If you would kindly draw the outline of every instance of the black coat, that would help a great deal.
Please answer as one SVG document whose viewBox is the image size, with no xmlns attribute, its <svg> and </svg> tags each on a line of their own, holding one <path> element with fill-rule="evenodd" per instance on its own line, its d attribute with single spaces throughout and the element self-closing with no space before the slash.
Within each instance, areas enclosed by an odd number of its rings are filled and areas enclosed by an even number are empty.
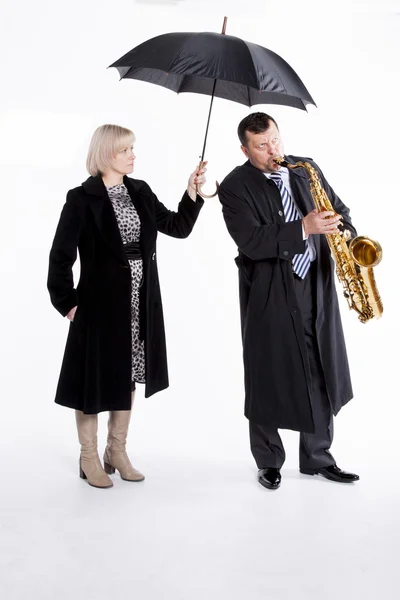
<svg viewBox="0 0 400 600">
<path fill-rule="evenodd" d="M 79 306 L 70 327 L 56 395 L 56 403 L 93 414 L 103 411 L 129 409 L 131 405 L 131 273 L 114 212 L 102 179 L 98 176 L 89 178 L 81 186 L 69 191 L 60 219 L 50 254 L 48 287 L 53 305 L 64 317 L 75 305 Z M 190 235 L 204 201 L 198 196 L 194 203 L 185 192 L 176 213 L 167 209 L 158 199 L 145 182 L 124 177 L 124 182 L 141 220 L 141 234 L 140 241 L 144 278 L 140 296 L 141 336 L 145 343 L 146 369 L 145 397 L 168 387 L 168 376 L 164 324 L 156 256 L 156 240 L 158 231 L 177 238 L 184 238 Z M 78 286 L 74 288 L 72 268 L 77 256 L 78 249 L 80 258 L 81 272 Z"/>
<path fill-rule="evenodd" d="M 283 428 L 313 433 L 314 429 L 309 391 L 311 385 L 302 319 L 295 295 L 291 261 L 295 254 L 304 253 L 305 247 L 300 220 L 285 223 L 280 192 L 275 184 L 248 162 L 233 170 L 220 185 L 219 194 L 227 227 L 240 252 L 236 260 L 239 269 L 239 288 L 245 377 L 245 414 L 251 421 L 276 428 Z M 334 279 L 334 265 L 325 235 L 314 235 L 316 250 L 316 285 L 315 294 L 316 316 L 316 335 L 329 399 L 334 415 L 352 398 L 352 389 Z M 304 169 L 290 170 L 290 182 L 295 201 L 304 216 L 315 208 L 310 189 L 308 176 Z M 335 210 L 343 216 L 344 226 L 356 235 L 348 210 L 329 185 L 317 165 L 310 159 L 287 156 L 288 163 L 306 159 L 318 170 L 321 181 Z"/>
</svg>

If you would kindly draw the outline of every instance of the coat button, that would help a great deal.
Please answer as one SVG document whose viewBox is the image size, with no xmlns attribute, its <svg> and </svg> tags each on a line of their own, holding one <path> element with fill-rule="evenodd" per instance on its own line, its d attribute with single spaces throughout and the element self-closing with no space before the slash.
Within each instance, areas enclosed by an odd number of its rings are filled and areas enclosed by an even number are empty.
<svg viewBox="0 0 400 600">
<path fill-rule="evenodd" d="M 283 212 L 281 210 L 278 212 L 279 216 L 283 217 L 281 216 L 283 216 Z"/>
<path fill-rule="evenodd" d="M 156 257 L 155 251 L 152 256 L 152 260 L 155 260 L 155 255 Z"/>
<path fill-rule="evenodd" d="M 283 256 L 288 256 L 289 252 L 286 250 L 284 251 L 283 252 Z"/>
</svg>

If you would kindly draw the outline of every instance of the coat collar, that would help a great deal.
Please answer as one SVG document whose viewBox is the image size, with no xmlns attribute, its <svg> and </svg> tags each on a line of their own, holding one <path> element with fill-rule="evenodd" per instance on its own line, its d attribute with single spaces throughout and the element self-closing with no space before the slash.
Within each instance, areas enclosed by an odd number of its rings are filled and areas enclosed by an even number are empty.
<svg viewBox="0 0 400 600">
<path fill-rule="evenodd" d="M 266 177 L 264 173 L 252 165 L 249 160 L 240 167 L 246 169 L 254 184 L 258 186 L 261 190 L 269 190 L 271 198 L 275 201 L 278 208 L 282 211 L 282 199 L 277 187 L 270 178 Z M 300 190 L 303 189 L 304 183 L 307 183 L 308 177 L 305 169 L 299 168 L 297 169 L 289 169 L 289 176 L 291 184 L 292 192 L 297 203 L 301 211 L 305 214 L 309 213 L 310 208 L 306 206 Z M 286 154 L 284 157 L 288 163 L 293 164 L 300 161 L 313 160 Z M 310 188 L 308 184 L 306 188 Z"/>
<path fill-rule="evenodd" d="M 82 183 L 82 187 L 84 188 L 85 192 L 91 195 L 103 197 L 107 194 L 107 190 L 102 178 L 100 174 L 96 176 L 90 176 L 86 181 Z M 141 191 L 144 182 L 123 176 L 123 183 L 127 186 L 128 190 L 134 194 Z"/>
<path fill-rule="evenodd" d="M 83 187 L 86 193 L 97 196 L 104 196 L 106 193 L 106 188 L 103 181 L 101 176 L 100 175 L 92 177 L 94 176 L 89 177 L 86 181 L 82 183 L 82 187 Z"/>
<path fill-rule="evenodd" d="M 253 166 L 250 161 L 246 161 L 239 169 L 244 169 L 247 171 L 246 175 L 251 182 L 251 185 L 257 188 L 266 195 L 270 202 L 275 202 L 277 210 L 283 210 L 282 205 L 282 199 L 279 190 L 273 181 L 269 178 L 259 169 Z M 259 208 L 253 199 L 250 196 L 249 201 L 257 215 Z"/>
<path fill-rule="evenodd" d="M 308 179 L 308 177 L 307 173 L 304 168 L 298 168 L 296 169 L 289 169 L 289 174 L 292 175 L 297 176 Z M 284 157 L 286 161 L 290 164 L 294 164 L 297 162 L 302 161 L 302 162 L 311 160 L 313 159 L 306 159 L 302 157 L 299 157 L 291 155 L 285 155 Z"/>
</svg>

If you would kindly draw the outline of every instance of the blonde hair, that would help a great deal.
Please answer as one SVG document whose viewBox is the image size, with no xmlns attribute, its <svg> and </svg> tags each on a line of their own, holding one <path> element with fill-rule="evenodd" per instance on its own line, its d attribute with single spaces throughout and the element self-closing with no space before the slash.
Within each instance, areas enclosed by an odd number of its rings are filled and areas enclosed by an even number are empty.
<svg viewBox="0 0 400 600">
<path fill-rule="evenodd" d="M 111 166 L 111 162 L 114 156 L 127 144 L 129 144 L 135 140 L 135 136 L 131 130 L 116 125 L 106 124 L 97 128 L 92 137 L 89 148 L 86 163 L 86 168 L 90 175 L 95 176 L 104 174 Z"/>
</svg>

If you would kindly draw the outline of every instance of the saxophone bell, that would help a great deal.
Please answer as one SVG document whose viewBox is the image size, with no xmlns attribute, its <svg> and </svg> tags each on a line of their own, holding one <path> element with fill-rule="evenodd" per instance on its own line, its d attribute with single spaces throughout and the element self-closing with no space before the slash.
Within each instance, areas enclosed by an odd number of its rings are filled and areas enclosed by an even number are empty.
<svg viewBox="0 0 400 600">
<path fill-rule="evenodd" d="M 349 243 L 349 251 L 354 261 L 361 267 L 366 268 L 370 268 L 374 267 L 380 263 L 382 259 L 382 248 L 379 242 L 370 239 L 370 238 L 363 236 L 357 236 Z"/>
</svg>

